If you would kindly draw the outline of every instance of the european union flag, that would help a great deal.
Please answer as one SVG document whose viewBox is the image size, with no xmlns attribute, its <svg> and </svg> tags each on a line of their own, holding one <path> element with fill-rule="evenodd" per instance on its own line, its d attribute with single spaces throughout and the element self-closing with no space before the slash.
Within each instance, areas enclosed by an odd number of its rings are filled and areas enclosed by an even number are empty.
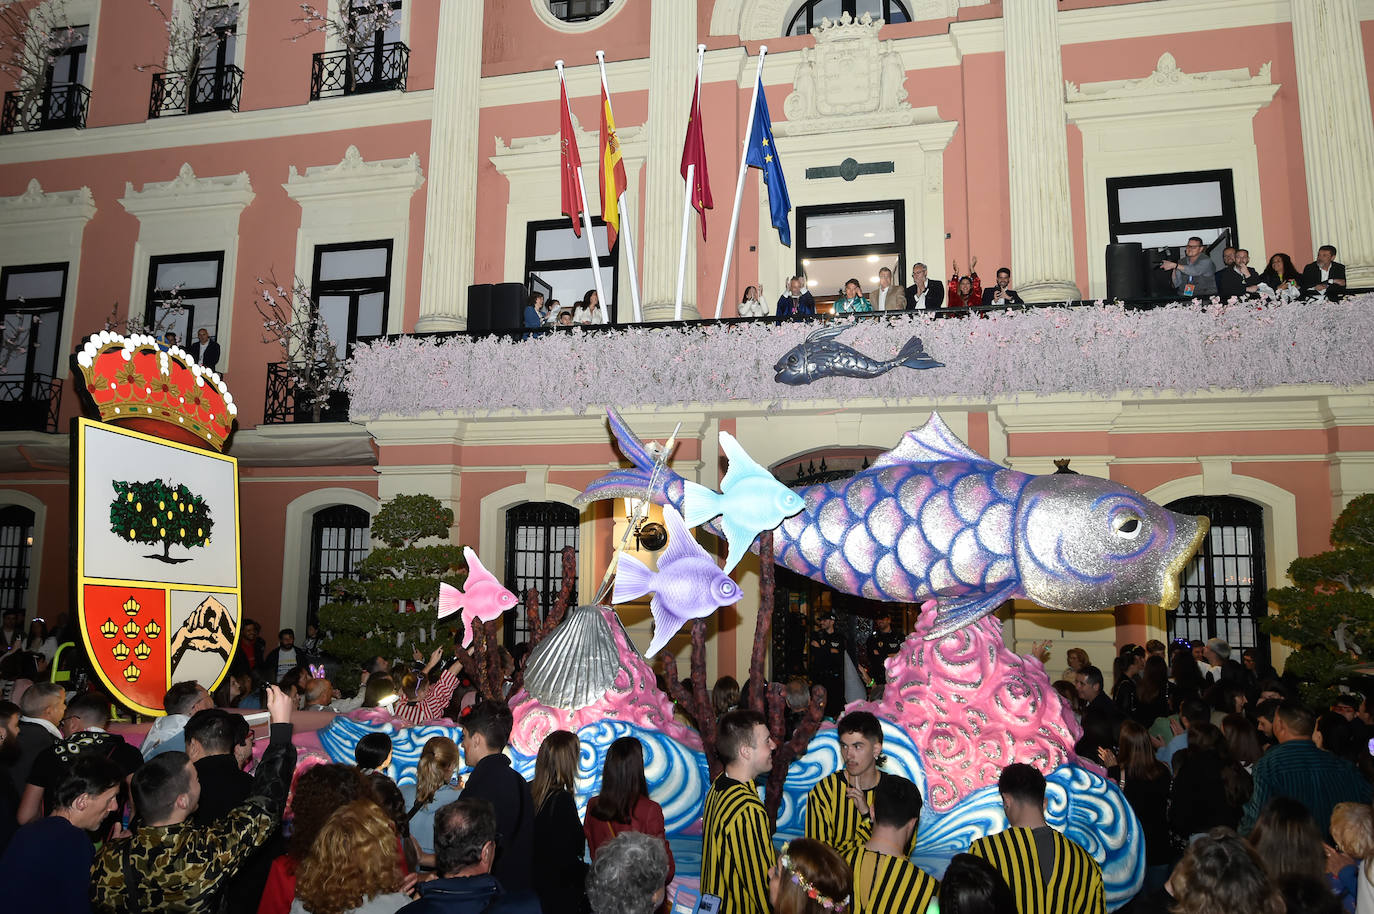
<svg viewBox="0 0 1374 914">
<path fill-rule="evenodd" d="M 792 206 L 774 140 L 766 98 L 760 78 L 757 88 L 757 100 L 753 125 L 746 161 L 749 166 L 761 168 L 768 191 L 772 224 L 778 230 L 782 244 L 790 246 L 791 236 L 788 218 Z"/>
</svg>

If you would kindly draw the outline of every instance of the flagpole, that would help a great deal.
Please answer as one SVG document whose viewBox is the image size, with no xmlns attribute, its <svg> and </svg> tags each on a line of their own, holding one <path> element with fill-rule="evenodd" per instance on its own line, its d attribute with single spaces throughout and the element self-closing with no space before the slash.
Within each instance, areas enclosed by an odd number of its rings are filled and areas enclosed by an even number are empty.
<svg viewBox="0 0 1374 914">
<path fill-rule="evenodd" d="M 601 310 L 603 323 L 609 323 L 608 314 L 609 308 L 602 285 L 598 259 L 594 244 L 593 230 L 582 171 L 579 163 L 576 175 L 582 209 L 584 229 L 595 288 Z M 554 62 L 566 94 L 564 71 L 564 61 L 560 59 Z M 570 141 L 576 143 L 575 131 Z M 570 101 L 569 103 L 569 121 L 571 124 Z"/>
<path fill-rule="evenodd" d="M 640 290 L 631 226 L 635 214 L 627 215 L 624 203 L 626 194 L 622 193 L 617 197 L 620 216 L 619 235 L 624 237 L 632 303 L 635 323 L 642 323 L 642 316 Z M 596 54 L 599 66 L 602 85 L 608 107 L 612 110 L 604 63 L 604 51 L 598 50 Z M 606 307 L 603 303 L 603 314 Z"/>
<path fill-rule="evenodd" d="M 692 195 L 694 187 L 695 163 L 689 163 L 685 180 L 682 228 L 674 318 L 675 322 L 682 320 L 682 308 L 689 234 L 691 229 Z M 698 44 L 697 77 L 695 95 L 699 110 L 702 71 L 706 44 Z"/>
<path fill-rule="evenodd" d="M 759 47 L 759 58 L 746 127 L 729 234 L 714 317 L 717 321 L 720 317 L 733 255 L 748 163 L 748 152 L 752 138 L 752 133 L 762 69 L 767 51 L 766 44 Z"/>
</svg>

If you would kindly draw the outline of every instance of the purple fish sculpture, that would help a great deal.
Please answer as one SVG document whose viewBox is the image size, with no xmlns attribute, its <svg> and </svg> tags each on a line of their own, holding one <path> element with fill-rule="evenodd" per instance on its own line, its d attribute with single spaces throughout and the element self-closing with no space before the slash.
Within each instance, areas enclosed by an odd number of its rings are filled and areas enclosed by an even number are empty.
<svg viewBox="0 0 1374 914">
<path fill-rule="evenodd" d="M 708 617 L 721 607 L 737 602 L 743 596 L 739 586 L 717 566 L 715 559 L 695 540 L 677 510 L 665 505 L 663 512 L 669 536 L 668 545 L 658 558 L 658 572 L 653 571 L 632 556 L 622 555 L 619 561 L 612 596 L 613 604 L 637 599 L 652 591 L 651 611 L 654 622 L 653 637 L 646 656 L 653 658 L 688 620 Z"/>
<path fill-rule="evenodd" d="M 802 512 L 783 521 L 774 531 L 775 562 L 853 596 L 896 602 L 936 601 L 936 620 L 926 637 L 938 638 L 984 617 L 1009 599 L 1026 598 L 1046 608 L 1065 611 L 1095 611 L 1127 603 L 1148 603 L 1172 610 L 1179 602 L 1178 577 L 1208 532 L 1208 519 L 1171 512 L 1125 486 L 1104 479 L 1076 474 L 1034 475 L 1008 469 L 971 450 L 933 413 L 929 421 L 854 477 L 796 489 L 806 505 Z M 614 497 L 644 497 L 654 459 L 613 409 L 608 415 L 614 436 L 635 467 L 604 475 L 581 493 L 579 503 Z M 681 506 L 685 480 L 669 470 L 650 495 L 656 503 Z"/>
</svg>

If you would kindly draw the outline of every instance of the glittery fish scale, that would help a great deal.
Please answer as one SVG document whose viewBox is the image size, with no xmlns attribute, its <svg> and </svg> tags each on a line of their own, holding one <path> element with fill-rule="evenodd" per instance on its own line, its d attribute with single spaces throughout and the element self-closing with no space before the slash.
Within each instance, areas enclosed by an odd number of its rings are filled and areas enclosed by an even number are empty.
<svg viewBox="0 0 1374 914">
<path fill-rule="evenodd" d="M 871 478 L 861 478 L 855 480 L 854 484 L 850 486 L 845 498 L 848 509 L 853 515 L 860 516 L 865 515 L 881 495 L 875 483 Z"/>
<path fill-rule="evenodd" d="M 888 496 L 876 504 L 869 510 L 866 522 L 869 533 L 873 539 L 885 548 L 890 548 L 895 544 L 904 524 L 907 519 L 896 499 Z"/>
<path fill-rule="evenodd" d="M 919 517 L 921 525 L 932 545 L 941 553 L 946 553 L 950 548 L 953 538 L 959 531 L 961 523 L 953 509 L 947 490 L 940 490 L 933 494 L 921 507 Z"/>
<path fill-rule="evenodd" d="M 845 559 L 854 570 L 863 575 L 870 575 L 876 562 L 876 554 L 875 543 L 864 525 L 858 525 L 851 528 L 845 539 L 843 552 Z"/>
<path fill-rule="evenodd" d="M 822 537 L 830 544 L 839 545 L 843 540 L 847 529 L 853 521 L 853 517 L 848 510 L 842 498 L 833 498 L 828 500 L 819 512 L 819 526 Z"/>
</svg>

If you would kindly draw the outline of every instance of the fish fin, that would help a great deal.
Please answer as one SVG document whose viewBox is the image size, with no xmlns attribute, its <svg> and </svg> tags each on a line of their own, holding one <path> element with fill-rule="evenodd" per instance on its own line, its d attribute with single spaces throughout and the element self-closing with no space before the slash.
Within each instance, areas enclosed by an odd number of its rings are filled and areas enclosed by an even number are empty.
<svg viewBox="0 0 1374 914">
<path fill-rule="evenodd" d="M 665 527 L 669 535 L 668 543 L 658 559 L 660 569 L 682 559 L 696 558 L 703 554 L 708 554 L 700 544 L 696 541 L 682 516 L 671 505 L 665 505 L 663 509 Z"/>
<path fill-rule="evenodd" d="M 464 635 L 462 643 L 462 647 L 466 648 L 470 647 L 474 639 L 473 624 L 473 620 L 471 615 L 468 611 L 464 610 L 461 616 L 463 625 Z"/>
<path fill-rule="evenodd" d="M 491 574 L 482 564 L 474 550 L 466 546 L 463 549 L 464 560 L 468 567 L 468 577 L 464 583 L 464 593 L 467 589 L 467 580 L 471 580 L 475 575 L 479 578 L 483 577 L 496 580 Z"/>
<path fill-rule="evenodd" d="M 842 321 L 832 321 L 809 334 L 804 342 L 809 343 L 833 339 L 837 338 L 853 325 Z"/>
<path fill-rule="evenodd" d="M 437 618 L 442 619 L 462 610 L 464 601 L 462 592 L 447 583 L 441 582 L 440 587 Z"/>
<path fill-rule="evenodd" d="M 654 573 L 642 562 L 631 556 L 622 554 L 618 562 L 612 595 L 612 603 L 620 603 L 640 598 L 652 590 Z"/>
<path fill-rule="evenodd" d="M 645 655 L 647 659 L 653 659 L 682 628 L 684 621 L 679 619 L 663 605 L 657 594 L 651 601 L 651 613 L 654 623 L 654 631 L 651 643 Z"/>
<path fill-rule="evenodd" d="M 684 488 L 682 519 L 688 527 L 696 527 L 721 514 L 720 495 L 706 487 L 690 481 L 685 481 Z"/>
<path fill-rule="evenodd" d="M 607 414 L 609 426 L 622 454 L 634 464 L 634 468 L 614 471 L 593 481 L 573 502 L 580 507 L 595 501 L 612 498 L 629 497 L 643 498 L 650 481 L 655 459 L 642 442 L 614 408 L 608 408 Z M 648 495 L 660 504 L 666 497 L 663 491 L 680 476 L 665 466 L 664 471 L 660 476 L 660 485 Z"/>
<path fill-rule="evenodd" d="M 924 349 L 920 337 L 912 337 L 901 349 L 894 360 L 895 364 L 914 369 L 926 369 L 944 367 L 942 363 L 936 362 Z"/>
<path fill-rule="evenodd" d="M 728 493 L 737 483 L 750 476 L 761 476 L 770 479 L 774 478 L 755 461 L 729 432 L 721 431 L 719 435 L 720 444 L 729 461 L 727 471 L 721 481 L 720 488 L 722 493 Z"/>
<path fill-rule="evenodd" d="M 964 596 L 948 597 L 937 597 L 936 616 L 932 626 L 925 636 L 927 640 L 938 639 L 970 624 L 991 613 L 1008 600 L 1020 595 L 1018 582 L 1010 582 L 991 593 L 977 593 Z"/>
<path fill-rule="evenodd" d="M 728 551 L 723 571 L 728 575 L 753 544 L 758 532 L 745 525 L 733 520 L 727 516 L 723 516 L 720 525 L 728 542 Z"/>
<path fill-rule="evenodd" d="M 944 422 L 937 412 L 932 412 L 928 421 L 920 428 L 906 433 L 896 447 L 876 458 L 871 466 L 878 467 L 905 464 L 950 461 L 965 461 L 977 464 L 999 467 L 999 465 L 973 450 L 956 436 Z"/>
</svg>

